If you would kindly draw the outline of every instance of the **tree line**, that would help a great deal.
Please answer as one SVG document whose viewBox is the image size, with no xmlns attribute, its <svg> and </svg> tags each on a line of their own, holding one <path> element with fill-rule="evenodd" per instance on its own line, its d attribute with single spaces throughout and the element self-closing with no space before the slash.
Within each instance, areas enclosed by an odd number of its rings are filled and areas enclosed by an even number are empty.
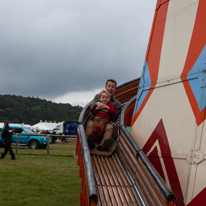
<svg viewBox="0 0 206 206">
<path fill-rule="evenodd" d="M 9 121 L 7 122 L 16 123 L 23 123 L 32 125 L 38 123 L 40 120 L 45 121 L 45 120 L 54 122 L 54 121 L 58 122 L 68 120 L 78 120 L 79 115 L 83 107 L 79 106 L 73 106 L 68 103 L 65 104 L 61 103 L 54 103 L 54 102 L 43 99 L 31 97 L 27 97 L 12 95 L 0 95 L 0 122 Z"/>
</svg>

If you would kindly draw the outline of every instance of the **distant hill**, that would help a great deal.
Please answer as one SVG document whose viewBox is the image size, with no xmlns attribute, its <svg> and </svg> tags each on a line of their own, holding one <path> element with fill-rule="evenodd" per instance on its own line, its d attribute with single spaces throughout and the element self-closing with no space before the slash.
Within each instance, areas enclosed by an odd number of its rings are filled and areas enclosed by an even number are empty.
<svg viewBox="0 0 206 206">
<path fill-rule="evenodd" d="M 80 113 L 82 109 L 82 107 L 78 106 L 73 106 L 68 103 L 66 104 L 58 103 L 54 103 L 50 101 L 43 99 L 31 97 L 26 97 L 11 95 L 0 95 L 0 122 L 9 121 L 7 122 L 18 123 L 32 124 L 31 125 L 38 123 L 41 120 L 46 121 L 44 120 L 51 121 L 55 121 L 57 122 L 67 120 L 77 120 Z"/>
</svg>

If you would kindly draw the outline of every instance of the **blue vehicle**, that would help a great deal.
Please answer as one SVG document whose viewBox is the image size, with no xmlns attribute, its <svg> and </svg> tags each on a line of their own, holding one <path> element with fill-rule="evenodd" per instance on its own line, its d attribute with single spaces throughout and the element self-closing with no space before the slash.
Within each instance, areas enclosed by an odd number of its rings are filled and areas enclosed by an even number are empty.
<svg viewBox="0 0 206 206">
<path fill-rule="evenodd" d="M 66 135 L 75 135 L 76 137 L 77 133 L 77 121 L 66 121 L 64 124 L 64 129 L 63 133 Z"/>
<path fill-rule="evenodd" d="M 42 136 L 29 136 L 29 134 L 36 134 L 33 131 L 26 127 L 14 126 L 10 126 L 11 130 L 12 128 L 13 133 L 18 133 L 18 144 L 21 145 L 26 145 L 30 147 L 32 149 L 38 149 L 42 148 L 45 149 L 47 145 L 47 141 L 46 137 Z M 12 135 L 12 144 L 16 144 L 16 135 Z M 4 141 L 0 134 L 0 142 L 1 144 L 5 142 Z M 28 134 L 28 136 L 24 135 L 20 135 L 23 134 Z M 3 127 L 2 131 L 2 133 L 4 129 Z M 51 144 L 51 139 L 50 142 Z"/>
<path fill-rule="evenodd" d="M 64 134 L 65 135 L 71 135 L 76 136 L 77 134 L 77 121 L 64 121 L 66 122 L 62 122 L 58 123 L 58 124 L 56 128 L 56 134 L 60 134 L 60 135 Z"/>
</svg>

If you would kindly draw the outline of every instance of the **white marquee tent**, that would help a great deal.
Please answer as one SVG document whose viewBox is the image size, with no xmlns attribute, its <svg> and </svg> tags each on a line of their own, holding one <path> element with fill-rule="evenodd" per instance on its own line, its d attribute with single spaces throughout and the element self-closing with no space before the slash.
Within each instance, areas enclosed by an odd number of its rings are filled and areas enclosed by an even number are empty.
<svg viewBox="0 0 206 206">
<path fill-rule="evenodd" d="M 56 127 L 58 123 L 44 122 L 40 122 L 36 124 L 31 126 L 33 128 L 37 128 L 41 130 L 53 130 L 55 127 L 56 129 Z"/>
</svg>

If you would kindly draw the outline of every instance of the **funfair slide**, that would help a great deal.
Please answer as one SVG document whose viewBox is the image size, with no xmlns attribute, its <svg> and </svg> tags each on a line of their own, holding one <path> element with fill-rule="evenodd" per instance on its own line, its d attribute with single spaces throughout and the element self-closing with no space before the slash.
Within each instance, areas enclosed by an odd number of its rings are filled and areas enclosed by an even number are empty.
<svg viewBox="0 0 206 206">
<path fill-rule="evenodd" d="M 84 128 L 89 112 L 89 103 L 83 110 L 79 119 L 77 146 L 78 163 L 82 180 L 80 195 L 80 205 L 162 205 L 195 206 L 206 205 L 206 180 L 205 176 L 206 166 L 206 134 L 205 130 L 206 82 L 206 0 L 158 0 L 155 9 L 155 13 L 141 78 L 126 83 L 120 86 L 114 95 L 122 104 L 123 108 L 119 121 L 115 123 L 118 128 L 116 148 L 112 154 L 108 156 L 100 154 L 91 154 L 88 146 Z"/>
</svg>

